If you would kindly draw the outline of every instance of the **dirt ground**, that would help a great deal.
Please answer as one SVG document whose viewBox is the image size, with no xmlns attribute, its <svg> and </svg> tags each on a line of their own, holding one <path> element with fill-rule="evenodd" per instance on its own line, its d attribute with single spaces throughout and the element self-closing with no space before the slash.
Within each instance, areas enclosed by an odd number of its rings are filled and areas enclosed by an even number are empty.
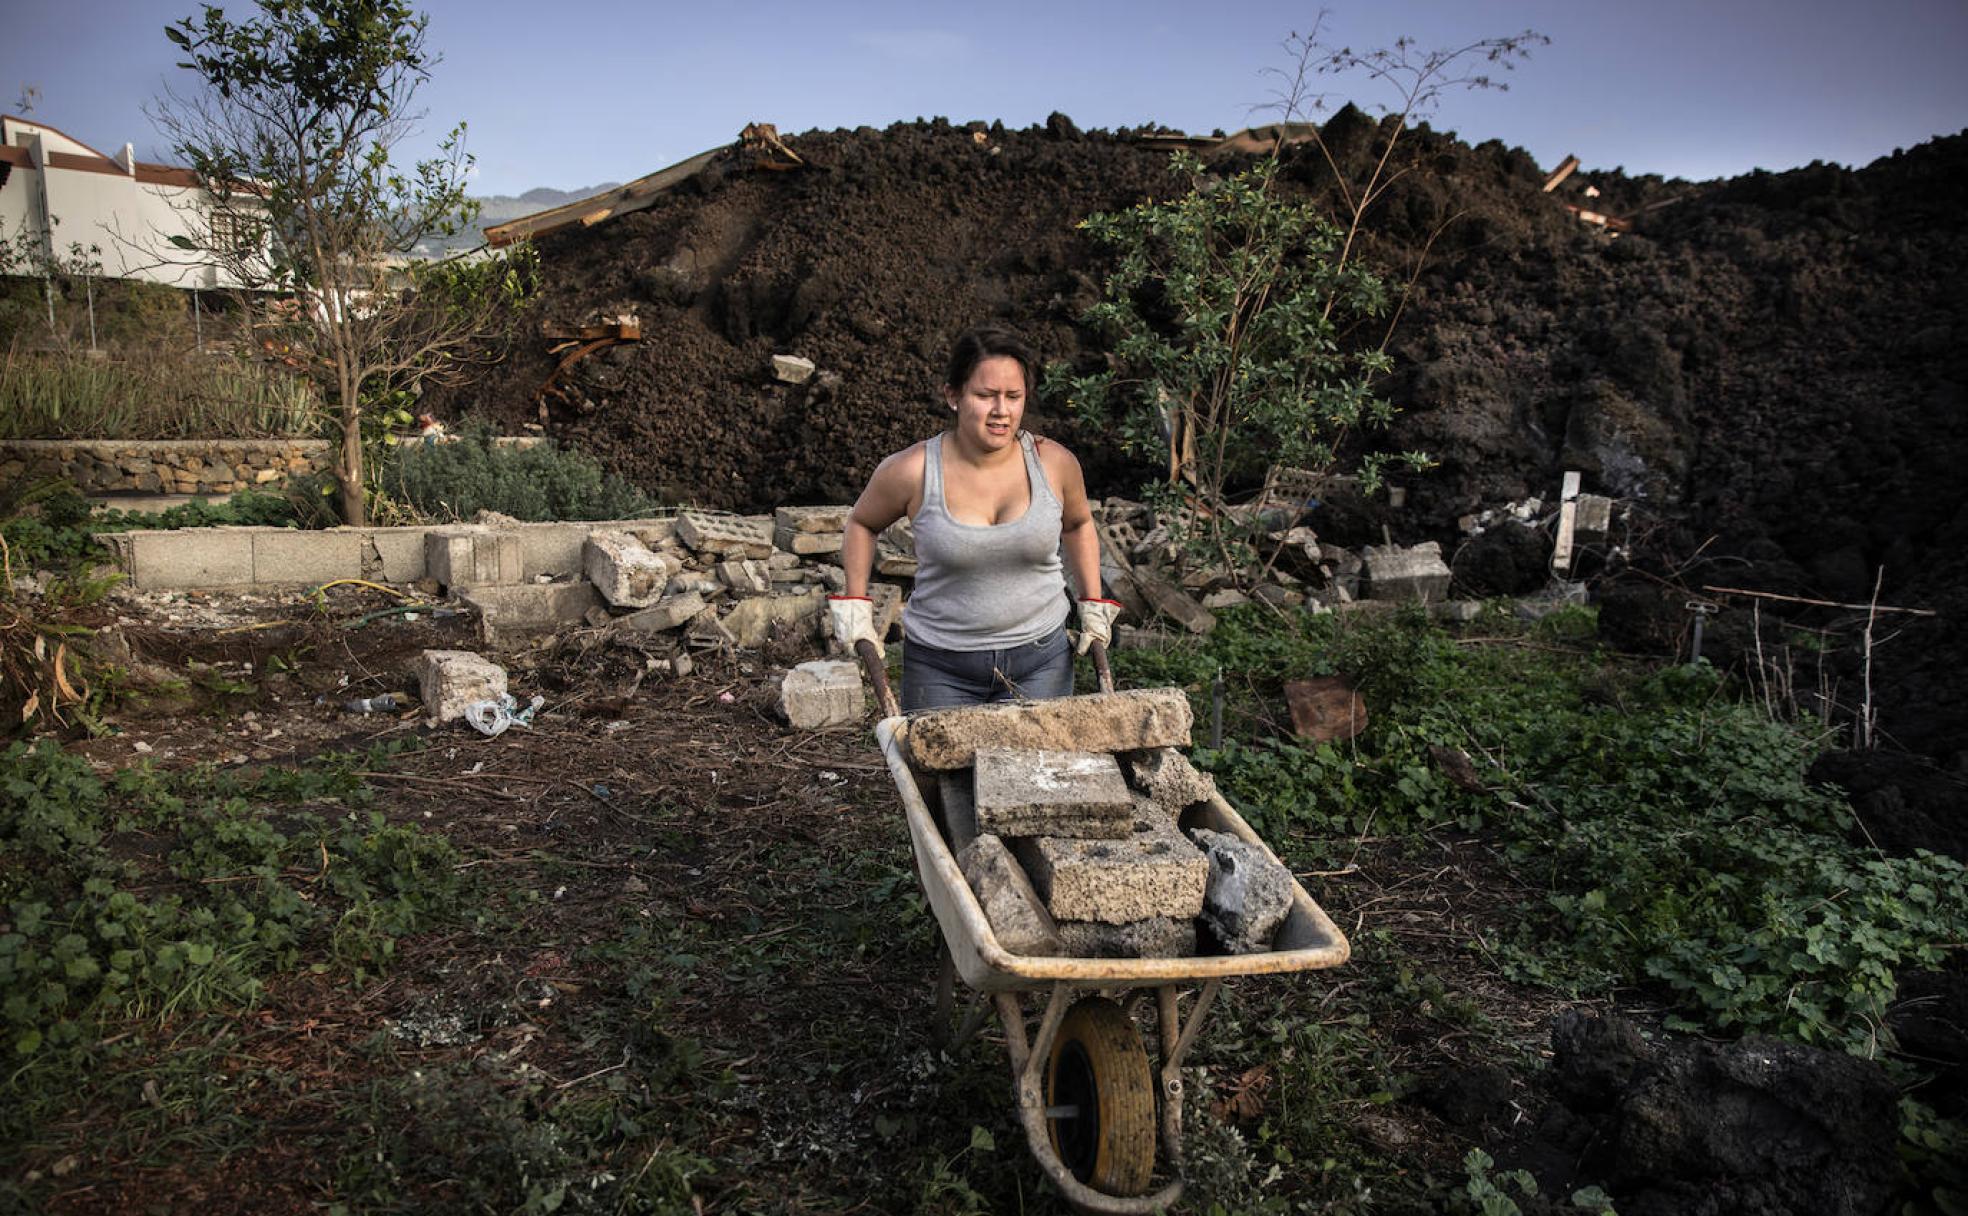
<svg viewBox="0 0 1968 1216">
<path fill-rule="evenodd" d="M 406 716 L 348 713 L 344 701 L 404 687 L 420 649 L 474 646 L 469 621 L 391 620 L 351 632 L 280 601 L 188 595 L 121 604 L 134 661 L 212 674 L 197 711 L 131 714 L 113 734 L 73 745 L 99 767 L 288 764 L 394 739 L 414 745 L 367 777 L 385 817 L 445 834 L 459 849 L 479 910 L 463 923 L 405 939 L 381 978 L 358 984 L 337 967 L 278 976 L 257 1008 L 125 1029 L 151 1045 L 89 1081 L 53 1141 L 30 1151 L 27 1169 L 60 1177 L 46 1204 L 53 1213 L 312 1213 L 339 1201 L 358 1211 L 526 1210 L 550 1165 L 595 1186 L 630 1175 L 689 1212 L 1063 1211 L 1023 1151 L 997 1031 L 948 1056 L 931 1045 L 937 934 L 915 881 L 893 785 L 867 731 L 796 732 L 771 714 L 770 674 L 795 651 L 708 658 L 686 679 L 644 679 L 643 657 L 583 631 L 507 656 L 515 691 L 548 697 L 535 725 L 492 738 Z M 1273 841 L 1354 943 L 1354 960 L 1337 971 L 1231 983 L 1198 1047 L 1190 1088 L 1191 1210 L 1306 1201 L 1346 1211 L 1348 1188 L 1369 1187 L 1376 1211 L 1434 1211 L 1474 1145 L 1537 1176 L 1547 1196 L 1615 1179 L 1643 1212 L 1875 1212 L 1893 1175 L 1892 1092 L 1874 1066 L 1845 1068 L 1808 1049 L 1669 1040 L 1655 1008 L 1576 1002 L 1508 981 L 1489 950 L 1515 906 L 1536 896 L 1479 837 Z M 620 1146 L 576 1168 L 539 1128 L 605 1123 L 592 1141 Z M 1737 1189 L 1726 1203 L 1672 1180 L 1719 1172 Z M 186 1092 L 156 1093 L 153 1069 L 189 1068 Z"/>
</svg>

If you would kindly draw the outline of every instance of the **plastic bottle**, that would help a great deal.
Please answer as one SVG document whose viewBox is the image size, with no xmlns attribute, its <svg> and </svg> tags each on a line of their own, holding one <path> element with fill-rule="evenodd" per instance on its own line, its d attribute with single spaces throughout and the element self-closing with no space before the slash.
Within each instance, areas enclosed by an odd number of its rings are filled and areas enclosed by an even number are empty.
<svg viewBox="0 0 1968 1216">
<path fill-rule="evenodd" d="M 402 708 L 401 700 L 397 693 L 392 692 L 373 697 L 353 699 L 345 703 L 345 708 L 348 712 L 357 713 L 392 712 Z"/>
</svg>

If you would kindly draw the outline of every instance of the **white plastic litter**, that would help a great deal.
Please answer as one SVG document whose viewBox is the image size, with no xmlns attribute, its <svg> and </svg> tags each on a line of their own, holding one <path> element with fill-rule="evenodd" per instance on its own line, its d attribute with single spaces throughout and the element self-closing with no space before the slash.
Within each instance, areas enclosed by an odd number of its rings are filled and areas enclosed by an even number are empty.
<svg viewBox="0 0 1968 1216">
<path fill-rule="evenodd" d="M 466 707 L 464 718 L 472 727 L 488 737 L 496 737 L 512 726 L 530 727 L 534 714 L 544 705 L 544 696 L 535 695 L 523 710 L 519 709 L 517 701 L 508 693 L 496 701 L 489 699 L 475 702 Z"/>
</svg>

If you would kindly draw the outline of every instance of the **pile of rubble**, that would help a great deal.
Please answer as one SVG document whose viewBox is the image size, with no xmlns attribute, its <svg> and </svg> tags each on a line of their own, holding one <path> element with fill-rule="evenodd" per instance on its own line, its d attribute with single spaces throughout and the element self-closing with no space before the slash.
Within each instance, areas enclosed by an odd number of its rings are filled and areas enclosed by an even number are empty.
<svg viewBox="0 0 1968 1216">
<path fill-rule="evenodd" d="M 936 773 L 934 803 L 940 826 L 1000 945 L 1017 955 L 1093 957 L 1185 957 L 1203 953 L 1263 953 L 1290 910 L 1294 883 L 1288 871 L 1258 845 L 1202 827 L 1182 828 L 1183 814 L 1215 797 L 1214 785 L 1177 750 L 1190 742 L 1190 709 L 1180 690 L 1157 689 L 935 711 L 912 719 L 906 732 L 910 754 L 920 768 Z"/>
</svg>

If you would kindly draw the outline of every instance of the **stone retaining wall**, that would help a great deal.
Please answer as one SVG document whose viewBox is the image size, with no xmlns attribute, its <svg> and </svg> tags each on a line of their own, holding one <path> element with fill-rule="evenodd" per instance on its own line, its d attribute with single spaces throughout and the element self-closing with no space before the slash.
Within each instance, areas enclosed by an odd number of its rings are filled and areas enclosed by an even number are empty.
<svg viewBox="0 0 1968 1216">
<path fill-rule="evenodd" d="M 273 439 L 265 440 L 17 440 L 0 442 L 0 481 L 47 477 L 64 477 L 86 495 L 134 492 L 157 494 L 227 494 L 294 475 L 326 470 L 332 466 L 333 454 L 329 441 L 318 439 Z"/>
</svg>

